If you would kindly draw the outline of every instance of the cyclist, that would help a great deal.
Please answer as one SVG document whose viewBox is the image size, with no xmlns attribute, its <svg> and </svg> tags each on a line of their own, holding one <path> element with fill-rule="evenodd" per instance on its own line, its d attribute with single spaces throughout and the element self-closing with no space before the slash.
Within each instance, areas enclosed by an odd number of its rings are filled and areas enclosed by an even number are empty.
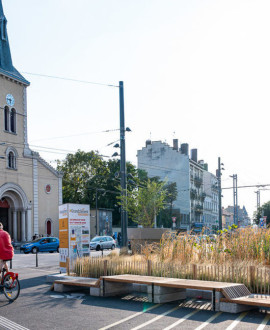
<svg viewBox="0 0 270 330">
<path fill-rule="evenodd" d="M 12 245 L 11 242 L 11 238 L 8 232 L 4 231 L 3 229 L 3 225 L 0 221 L 0 271 L 2 270 L 3 266 L 4 266 L 7 272 L 9 271 L 8 268 L 7 261 L 12 259 L 14 254 L 14 250 Z"/>
</svg>

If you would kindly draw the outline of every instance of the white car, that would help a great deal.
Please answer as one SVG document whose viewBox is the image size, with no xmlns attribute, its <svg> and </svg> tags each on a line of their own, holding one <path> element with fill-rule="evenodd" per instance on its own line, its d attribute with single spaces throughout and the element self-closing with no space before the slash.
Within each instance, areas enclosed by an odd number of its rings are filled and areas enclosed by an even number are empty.
<svg viewBox="0 0 270 330">
<path fill-rule="evenodd" d="M 114 239 L 112 237 L 108 236 L 97 236 L 91 240 L 90 243 L 90 249 L 98 251 L 106 249 L 115 249 L 116 245 L 116 243 Z"/>
</svg>

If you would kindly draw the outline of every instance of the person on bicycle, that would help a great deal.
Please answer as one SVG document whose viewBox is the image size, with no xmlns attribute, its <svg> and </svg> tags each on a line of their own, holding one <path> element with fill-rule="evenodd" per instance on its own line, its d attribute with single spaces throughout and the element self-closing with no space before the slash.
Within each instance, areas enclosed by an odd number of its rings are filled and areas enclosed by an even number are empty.
<svg viewBox="0 0 270 330">
<path fill-rule="evenodd" d="M 2 270 L 3 266 L 4 266 L 7 272 L 9 271 L 8 268 L 7 261 L 12 259 L 14 254 L 14 250 L 12 245 L 11 242 L 11 238 L 8 232 L 4 231 L 3 229 L 3 225 L 0 221 L 0 271 Z"/>
</svg>

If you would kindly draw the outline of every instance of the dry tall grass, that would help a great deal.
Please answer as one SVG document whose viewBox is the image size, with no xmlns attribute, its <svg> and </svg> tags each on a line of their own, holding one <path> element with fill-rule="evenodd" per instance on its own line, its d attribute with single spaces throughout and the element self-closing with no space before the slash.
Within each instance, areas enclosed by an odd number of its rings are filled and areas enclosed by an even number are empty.
<svg viewBox="0 0 270 330">
<path fill-rule="evenodd" d="M 142 248 L 142 254 L 147 258 L 151 259 L 156 258 L 162 262 L 169 262 L 173 261 L 177 263 L 186 264 L 192 263 L 201 264 L 237 264 L 241 263 L 259 265 L 270 265 L 270 229 L 260 229 L 247 228 L 243 229 L 238 229 L 231 232 L 224 231 L 213 240 L 205 236 L 199 237 L 194 235 L 182 234 L 175 236 L 169 233 L 163 235 L 160 244 L 149 246 Z"/>
<path fill-rule="evenodd" d="M 176 235 L 169 233 L 164 234 L 159 244 L 148 244 L 141 247 L 141 254 L 135 254 L 130 256 L 124 255 L 119 255 L 114 251 L 109 255 L 103 258 L 87 258 L 77 259 L 72 268 L 76 276 L 93 277 L 97 278 L 104 275 L 132 274 L 182 278 L 245 283 L 252 292 L 270 293 L 270 229 L 261 229 L 255 230 L 251 228 L 239 229 L 229 233 L 225 231 L 212 240 L 208 237 L 200 239 L 196 236 L 185 234 Z"/>
</svg>

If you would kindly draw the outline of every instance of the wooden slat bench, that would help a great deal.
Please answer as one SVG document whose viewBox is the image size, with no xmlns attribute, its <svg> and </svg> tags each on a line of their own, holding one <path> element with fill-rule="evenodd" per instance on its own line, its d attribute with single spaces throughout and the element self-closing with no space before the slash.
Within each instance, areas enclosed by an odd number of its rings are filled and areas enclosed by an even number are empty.
<svg viewBox="0 0 270 330">
<path fill-rule="evenodd" d="M 74 289 L 74 287 L 79 288 L 98 288 L 99 291 L 100 281 L 100 279 L 94 280 L 96 279 L 79 278 L 81 279 L 76 278 L 72 279 L 68 278 L 70 279 L 55 280 L 54 283 L 54 290 L 58 292 L 62 292 L 73 291 Z"/>
<path fill-rule="evenodd" d="M 150 302 L 161 303 L 178 300 L 186 299 L 186 290 L 189 289 L 212 292 L 212 309 L 215 311 L 220 311 L 236 313 L 251 309 L 255 307 L 266 307 L 270 308 L 270 296 L 252 295 L 244 284 L 195 280 L 170 278 L 149 276 L 133 275 L 116 275 L 114 276 L 104 276 L 99 279 L 93 279 L 81 278 L 58 280 L 54 281 L 55 291 L 61 291 L 59 292 L 70 291 L 75 287 L 90 288 L 90 295 L 97 296 L 114 296 L 129 293 L 134 291 L 134 284 L 141 285 L 147 288 L 148 298 Z"/>
<path fill-rule="evenodd" d="M 270 296 L 254 295 L 253 294 L 251 295 L 245 296 L 233 299 L 221 298 L 220 301 L 222 302 L 229 303 L 233 303 L 243 305 L 253 306 L 260 307 L 270 308 Z"/>
<path fill-rule="evenodd" d="M 118 289 L 122 288 L 121 292 L 131 289 L 131 287 L 127 285 L 136 284 L 142 284 L 147 285 L 148 295 L 149 300 L 156 303 L 165 302 L 176 300 L 185 299 L 186 297 L 185 293 L 187 289 L 191 289 L 203 291 L 212 291 L 212 302 L 213 310 L 220 310 L 220 298 L 224 297 L 227 299 L 227 303 L 233 299 L 249 295 L 251 294 L 244 284 L 221 282 L 181 279 L 136 275 L 118 275 L 116 276 L 106 276 L 101 278 L 101 290 L 103 296 L 114 295 Z"/>
</svg>

